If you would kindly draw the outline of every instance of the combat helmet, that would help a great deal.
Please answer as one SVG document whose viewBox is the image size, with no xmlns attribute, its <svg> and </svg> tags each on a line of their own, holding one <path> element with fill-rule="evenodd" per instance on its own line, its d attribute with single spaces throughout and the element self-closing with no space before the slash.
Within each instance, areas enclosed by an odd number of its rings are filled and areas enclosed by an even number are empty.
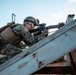
<svg viewBox="0 0 76 75">
<path fill-rule="evenodd" d="M 25 21 L 29 21 L 34 23 L 35 27 L 36 25 L 36 19 L 34 17 L 30 16 L 29 16 L 25 18 L 24 21 L 25 24 Z"/>
</svg>

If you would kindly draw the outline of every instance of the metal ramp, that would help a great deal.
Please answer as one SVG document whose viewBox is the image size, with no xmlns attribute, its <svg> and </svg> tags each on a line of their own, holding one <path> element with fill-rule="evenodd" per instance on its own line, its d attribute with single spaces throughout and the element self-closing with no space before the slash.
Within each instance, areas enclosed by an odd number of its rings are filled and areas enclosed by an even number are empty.
<svg viewBox="0 0 76 75">
<path fill-rule="evenodd" d="M 60 63 L 63 63 L 59 61 L 57 62 L 57 64 L 55 63 L 47 65 L 47 66 L 34 73 L 32 75 L 52 75 L 52 74 L 56 74 L 56 75 L 58 74 L 58 75 L 66 75 L 66 74 L 70 74 L 70 75 L 76 75 L 76 50 L 72 51 L 71 53 L 69 53 L 70 62 L 69 63 L 66 61 L 67 65 L 62 65 L 62 64 L 60 64 Z M 59 63 L 59 64 L 58 63 Z M 56 65 L 55 64 L 56 64 Z M 58 64 L 58 65 L 57 65 Z M 68 64 L 69 64 L 69 65 Z M 51 65 L 51 66 L 50 66 Z"/>
<path fill-rule="evenodd" d="M 38 71 L 43 68 L 47 65 L 55 61 L 66 54 L 71 52 L 76 49 L 76 20 L 73 20 L 73 21 L 67 24 L 63 27 L 53 34 L 40 41 L 34 45 L 30 47 L 30 48 L 23 52 L 19 54 L 7 61 L 1 65 L 0 66 L 0 75 L 31 75 L 37 71 Z"/>
<path fill-rule="evenodd" d="M 52 64 L 49 64 L 50 66 L 47 65 L 47 66 L 36 72 L 31 75 L 36 75 L 34 74 L 39 75 L 45 75 L 43 74 L 47 75 L 54 74 L 59 74 L 57 75 L 62 74 L 66 75 L 64 74 L 76 75 L 76 50 L 72 51 L 71 53 L 67 54 L 67 60 L 65 61 L 66 63 L 66 65 L 64 65 L 60 64 L 64 62 L 64 59 L 63 61 L 59 60 L 58 60 Z M 68 16 L 66 20 L 66 23 L 71 23 L 69 22 L 73 21 L 75 14 L 72 14 L 68 15 Z"/>
</svg>

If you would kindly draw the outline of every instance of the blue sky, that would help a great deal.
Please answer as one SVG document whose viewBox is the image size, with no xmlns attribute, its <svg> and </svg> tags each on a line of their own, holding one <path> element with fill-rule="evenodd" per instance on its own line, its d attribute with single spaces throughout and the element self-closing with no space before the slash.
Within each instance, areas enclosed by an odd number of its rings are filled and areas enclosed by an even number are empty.
<svg viewBox="0 0 76 75">
<path fill-rule="evenodd" d="M 7 23 L 13 21 L 11 20 L 12 18 L 11 19 L 12 15 L 13 12 L 16 16 L 16 23 L 20 23 L 22 24 L 24 19 L 28 16 L 32 16 L 39 19 L 40 21 L 40 23 L 46 23 L 46 25 L 50 25 L 59 23 L 60 22 L 65 22 L 68 14 L 75 14 L 76 16 L 76 0 L 0 0 L 0 27 L 1 27 L 7 24 Z"/>
</svg>

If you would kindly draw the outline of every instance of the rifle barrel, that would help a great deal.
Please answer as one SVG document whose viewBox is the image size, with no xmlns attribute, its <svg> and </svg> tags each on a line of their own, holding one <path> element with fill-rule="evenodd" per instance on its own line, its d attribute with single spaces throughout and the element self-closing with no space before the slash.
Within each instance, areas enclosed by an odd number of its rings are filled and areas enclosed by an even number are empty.
<svg viewBox="0 0 76 75">
<path fill-rule="evenodd" d="M 41 26 L 37 28 L 32 30 L 33 31 L 29 31 L 32 33 L 38 31 L 43 31 L 45 28 L 48 29 L 58 28 L 59 29 L 65 25 L 64 23 L 60 23 L 57 25 L 52 25 L 45 27 L 46 26 Z"/>
<path fill-rule="evenodd" d="M 49 29 L 58 28 L 59 29 L 65 25 L 65 23 L 60 23 L 57 25 L 51 25 L 46 28 Z"/>
</svg>

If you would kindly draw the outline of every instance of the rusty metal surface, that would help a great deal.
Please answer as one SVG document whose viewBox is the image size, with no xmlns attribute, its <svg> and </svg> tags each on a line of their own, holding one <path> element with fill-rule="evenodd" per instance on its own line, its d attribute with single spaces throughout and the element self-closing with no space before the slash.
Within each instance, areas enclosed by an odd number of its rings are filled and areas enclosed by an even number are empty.
<svg viewBox="0 0 76 75">
<path fill-rule="evenodd" d="M 50 67 L 45 67 L 42 69 L 32 74 L 32 75 L 37 74 L 72 74 L 71 67 L 69 66 L 52 66 Z"/>
<path fill-rule="evenodd" d="M 76 48 L 73 52 L 69 53 L 70 58 L 71 62 L 72 74 L 72 75 L 76 75 Z"/>
</svg>

